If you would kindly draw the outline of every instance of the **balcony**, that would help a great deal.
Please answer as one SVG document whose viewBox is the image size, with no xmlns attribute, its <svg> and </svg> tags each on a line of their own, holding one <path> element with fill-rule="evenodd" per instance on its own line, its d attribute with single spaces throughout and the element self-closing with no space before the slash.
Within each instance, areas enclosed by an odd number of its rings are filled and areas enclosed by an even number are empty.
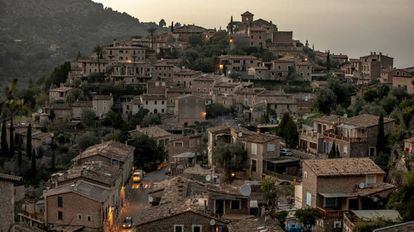
<svg viewBox="0 0 414 232">
<path fill-rule="evenodd" d="M 324 132 L 323 135 L 326 138 L 339 140 L 344 141 L 350 143 L 366 143 L 367 141 L 367 137 L 349 137 L 338 134 L 336 134 L 328 132 Z"/>
<path fill-rule="evenodd" d="M 343 217 L 343 210 L 332 210 L 319 207 L 316 207 L 316 208 L 319 212 L 323 218 L 335 218 L 342 219 Z"/>
</svg>

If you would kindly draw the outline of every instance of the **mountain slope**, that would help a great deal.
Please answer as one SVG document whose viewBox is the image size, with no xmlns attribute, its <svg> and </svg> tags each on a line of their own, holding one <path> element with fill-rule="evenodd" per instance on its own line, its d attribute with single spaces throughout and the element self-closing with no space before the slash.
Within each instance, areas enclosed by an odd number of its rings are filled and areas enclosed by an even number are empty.
<svg viewBox="0 0 414 232">
<path fill-rule="evenodd" d="M 6 82 L 18 77 L 20 83 L 27 83 L 29 79 L 36 79 L 47 74 L 57 65 L 76 56 L 78 50 L 84 54 L 92 52 L 93 47 L 99 44 L 111 42 L 115 38 L 120 39 L 132 35 L 145 35 L 150 24 L 140 23 L 138 19 L 132 17 L 125 13 L 120 13 L 108 8 L 104 8 L 102 4 L 96 3 L 89 0 L 0 0 L 0 87 L 3 89 Z"/>
</svg>

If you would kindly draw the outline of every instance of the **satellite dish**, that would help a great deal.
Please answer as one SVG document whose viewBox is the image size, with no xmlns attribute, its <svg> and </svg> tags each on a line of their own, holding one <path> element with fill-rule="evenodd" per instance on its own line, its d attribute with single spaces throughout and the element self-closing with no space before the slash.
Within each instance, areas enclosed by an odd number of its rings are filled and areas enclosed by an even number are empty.
<svg viewBox="0 0 414 232">
<path fill-rule="evenodd" d="M 44 113 L 43 112 L 43 109 L 39 109 L 38 112 L 40 114 Z"/>
<path fill-rule="evenodd" d="M 205 178 L 206 181 L 209 182 L 211 181 L 211 175 L 207 175 Z"/>
<path fill-rule="evenodd" d="M 242 134 L 244 133 L 240 132 L 238 134 L 239 137 L 242 137 L 244 135 Z"/>
<path fill-rule="evenodd" d="M 213 219 L 210 220 L 210 225 L 213 226 L 216 224 L 216 221 Z"/>
<path fill-rule="evenodd" d="M 148 199 L 149 203 L 152 203 L 154 200 L 152 196 L 149 196 Z"/>
<path fill-rule="evenodd" d="M 364 189 L 365 187 L 365 183 L 361 182 L 358 186 L 360 189 Z"/>
<path fill-rule="evenodd" d="M 241 186 L 240 191 L 241 195 L 245 196 L 246 197 L 250 196 L 251 194 L 251 186 L 247 184 L 243 184 L 245 185 Z"/>
</svg>

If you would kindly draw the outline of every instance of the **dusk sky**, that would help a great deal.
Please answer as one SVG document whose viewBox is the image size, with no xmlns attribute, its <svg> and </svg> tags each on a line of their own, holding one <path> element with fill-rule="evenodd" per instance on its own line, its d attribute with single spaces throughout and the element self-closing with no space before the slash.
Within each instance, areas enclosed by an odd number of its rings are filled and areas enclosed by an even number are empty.
<svg viewBox="0 0 414 232">
<path fill-rule="evenodd" d="M 341 52 L 347 54 L 352 58 L 361 56 L 373 51 L 381 51 L 395 58 L 395 66 L 400 67 L 414 66 L 414 0 L 271 0 L 190 0 L 96 0 L 120 12 L 126 12 L 143 21 L 150 21 L 157 22 L 163 17 L 169 25 L 172 21 L 184 24 L 195 24 L 205 27 L 214 28 L 225 27 L 233 14 L 235 20 L 240 20 L 240 14 L 247 10 L 255 14 L 255 18 L 261 18 L 272 21 L 278 25 L 279 30 L 293 30 L 295 39 L 304 41 L 308 39 L 310 44 L 314 44 L 316 49 L 323 50 L 329 49 L 333 52 L 337 53 Z"/>
</svg>

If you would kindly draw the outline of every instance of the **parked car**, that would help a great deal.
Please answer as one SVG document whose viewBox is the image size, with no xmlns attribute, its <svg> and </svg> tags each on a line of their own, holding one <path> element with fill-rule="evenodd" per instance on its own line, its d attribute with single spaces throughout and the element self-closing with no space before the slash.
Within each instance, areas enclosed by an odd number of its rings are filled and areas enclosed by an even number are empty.
<svg viewBox="0 0 414 232">
<path fill-rule="evenodd" d="M 125 229 L 131 229 L 133 225 L 133 222 L 132 217 L 126 217 L 122 225 L 122 228 Z"/>
<path fill-rule="evenodd" d="M 280 148 L 280 155 L 283 156 L 292 156 L 292 153 L 290 149 L 286 148 L 282 148 L 281 150 Z"/>
</svg>

